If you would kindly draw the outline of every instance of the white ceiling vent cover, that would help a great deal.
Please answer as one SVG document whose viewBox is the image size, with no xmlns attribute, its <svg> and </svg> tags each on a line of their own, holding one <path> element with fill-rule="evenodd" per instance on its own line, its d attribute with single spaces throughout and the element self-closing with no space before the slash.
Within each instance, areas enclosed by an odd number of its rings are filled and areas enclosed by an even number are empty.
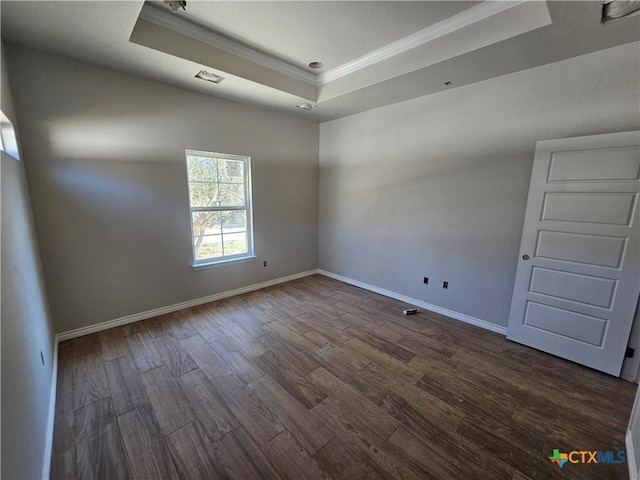
<svg viewBox="0 0 640 480">
<path fill-rule="evenodd" d="M 202 70 L 196 74 L 195 77 L 203 80 L 218 84 L 224 80 L 224 77 L 218 75 L 207 71 L 206 70 Z"/>
<path fill-rule="evenodd" d="M 609 0 L 611 1 L 604 2 L 602 6 L 602 10 L 601 23 L 605 23 L 630 16 L 640 14 L 640 1 L 636 0 Z"/>
<path fill-rule="evenodd" d="M 298 108 L 309 111 L 317 107 L 318 106 L 310 103 L 303 103 L 296 106 L 298 107 Z"/>
</svg>

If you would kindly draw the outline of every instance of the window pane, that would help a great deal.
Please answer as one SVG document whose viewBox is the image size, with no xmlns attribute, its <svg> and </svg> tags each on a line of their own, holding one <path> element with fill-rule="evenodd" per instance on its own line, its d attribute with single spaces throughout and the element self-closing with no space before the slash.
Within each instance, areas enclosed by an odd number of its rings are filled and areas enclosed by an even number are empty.
<svg viewBox="0 0 640 480">
<path fill-rule="evenodd" d="M 189 181 L 194 181 L 215 182 L 218 180 L 217 173 L 217 159 L 207 157 L 191 156 L 187 156 L 188 175 Z"/>
<path fill-rule="evenodd" d="M 189 200 L 195 264 L 200 265 L 224 261 L 227 256 L 243 258 L 253 253 L 251 225 L 251 187 L 247 178 L 250 174 L 250 161 L 249 157 L 193 151 L 187 150 L 186 155 Z"/>
<path fill-rule="evenodd" d="M 214 183 L 189 183 L 190 201 L 191 207 L 198 207 L 217 206 L 218 196 L 218 184 Z"/>
<path fill-rule="evenodd" d="M 240 161 L 223 159 L 218 159 L 218 168 L 219 180 L 220 182 L 239 183 L 244 183 L 244 162 Z"/>
<path fill-rule="evenodd" d="M 193 239 L 194 243 L 201 237 L 208 235 L 221 234 L 221 212 L 197 212 L 192 214 Z"/>
<path fill-rule="evenodd" d="M 194 241 L 195 260 L 201 260 L 223 256 L 222 241 L 222 235 L 213 235 L 201 237 L 196 241 Z"/>
<path fill-rule="evenodd" d="M 246 232 L 240 232 L 238 233 L 226 234 L 223 236 L 224 246 L 224 252 L 225 256 L 230 255 L 235 255 L 249 252 L 248 251 L 248 247 L 247 236 Z"/>
<path fill-rule="evenodd" d="M 246 211 L 226 211 L 222 213 L 222 222 L 223 230 L 224 234 L 237 232 L 246 230 Z"/>
<path fill-rule="evenodd" d="M 219 206 L 244 206 L 245 202 L 244 189 L 244 184 L 225 184 L 221 183 L 219 186 Z"/>
</svg>

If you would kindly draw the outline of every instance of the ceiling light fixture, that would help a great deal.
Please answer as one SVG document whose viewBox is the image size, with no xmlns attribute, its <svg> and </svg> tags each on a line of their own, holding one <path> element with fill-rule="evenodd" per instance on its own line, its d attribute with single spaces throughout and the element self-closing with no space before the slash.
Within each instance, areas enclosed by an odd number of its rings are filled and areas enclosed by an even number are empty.
<svg viewBox="0 0 640 480">
<path fill-rule="evenodd" d="M 313 69 L 319 69 L 323 67 L 324 66 L 322 62 L 315 61 L 310 63 L 309 64 L 308 66 Z"/>
<path fill-rule="evenodd" d="M 206 81 L 218 84 L 225 79 L 223 77 L 210 72 L 207 72 L 206 70 L 202 70 L 196 74 L 195 77 Z"/>
<path fill-rule="evenodd" d="M 163 0 L 163 3 L 167 5 L 174 13 L 178 12 L 179 8 L 186 10 L 186 0 Z"/>
<path fill-rule="evenodd" d="M 610 0 L 602 4 L 601 24 L 603 24 L 615 20 L 638 14 L 640 13 L 640 0 Z"/>
<path fill-rule="evenodd" d="M 318 106 L 310 103 L 304 103 L 297 105 L 297 109 L 298 108 L 309 111 L 317 107 Z"/>
</svg>

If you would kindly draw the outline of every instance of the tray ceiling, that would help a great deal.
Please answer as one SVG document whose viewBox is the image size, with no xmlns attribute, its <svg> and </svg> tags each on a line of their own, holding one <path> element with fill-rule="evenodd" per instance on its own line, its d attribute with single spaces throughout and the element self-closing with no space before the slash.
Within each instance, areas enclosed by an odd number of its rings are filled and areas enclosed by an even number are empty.
<svg viewBox="0 0 640 480">
<path fill-rule="evenodd" d="M 601 26 L 599 2 L 553 2 L 531 1 L 495 2 L 382 2 L 351 1 L 249 2 L 187 1 L 187 10 L 174 13 L 161 2 L 70 1 L 72 2 L 1 1 L 2 39 L 218 96 L 254 104 L 320 122 L 495 77 L 630 42 L 640 40 L 640 15 Z M 201 69 L 226 77 L 219 85 L 194 78 Z M 295 106 L 302 103 L 317 105 L 312 111 L 302 111 Z M 321 61 L 325 66 L 317 71 L 307 66 L 310 61 Z"/>
</svg>

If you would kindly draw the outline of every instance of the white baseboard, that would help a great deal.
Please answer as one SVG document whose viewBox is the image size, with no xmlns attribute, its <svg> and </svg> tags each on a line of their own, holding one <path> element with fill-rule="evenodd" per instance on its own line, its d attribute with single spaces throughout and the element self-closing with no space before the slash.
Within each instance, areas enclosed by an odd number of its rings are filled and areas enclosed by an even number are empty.
<svg viewBox="0 0 640 480">
<path fill-rule="evenodd" d="M 58 340 L 54 336 L 54 348 L 52 362 L 52 377 L 51 381 L 49 405 L 47 426 L 46 431 L 44 456 L 42 472 L 42 479 L 47 480 L 51 477 L 50 472 L 53 449 L 53 440 L 55 420 L 57 386 L 58 358 Z"/>
<path fill-rule="evenodd" d="M 625 444 L 627 457 L 627 461 L 629 473 L 630 480 L 638 480 L 638 468 L 636 462 L 635 450 L 634 445 L 632 433 L 630 429 L 627 429 L 625 436 Z"/>
<path fill-rule="evenodd" d="M 507 328 L 464 314 L 460 313 L 388 290 L 324 270 L 311 270 L 219 293 L 139 313 L 60 333 L 56 335 L 56 343 L 120 326 L 187 308 L 204 304 L 294 280 L 318 273 L 361 288 L 420 307 L 493 332 L 506 335 Z"/>
<path fill-rule="evenodd" d="M 161 315 L 208 303 L 275 285 L 312 275 L 319 272 L 315 269 L 243 287 L 196 299 L 135 314 L 68 331 L 57 334 L 55 339 L 59 342 L 120 326 Z"/>
<path fill-rule="evenodd" d="M 416 299 L 394 292 L 337 274 L 320 269 L 318 269 L 317 273 L 382 295 L 417 306 L 436 313 L 441 314 L 466 323 L 506 336 L 507 328 L 473 317 L 444 308 Z"/>
</svg>

